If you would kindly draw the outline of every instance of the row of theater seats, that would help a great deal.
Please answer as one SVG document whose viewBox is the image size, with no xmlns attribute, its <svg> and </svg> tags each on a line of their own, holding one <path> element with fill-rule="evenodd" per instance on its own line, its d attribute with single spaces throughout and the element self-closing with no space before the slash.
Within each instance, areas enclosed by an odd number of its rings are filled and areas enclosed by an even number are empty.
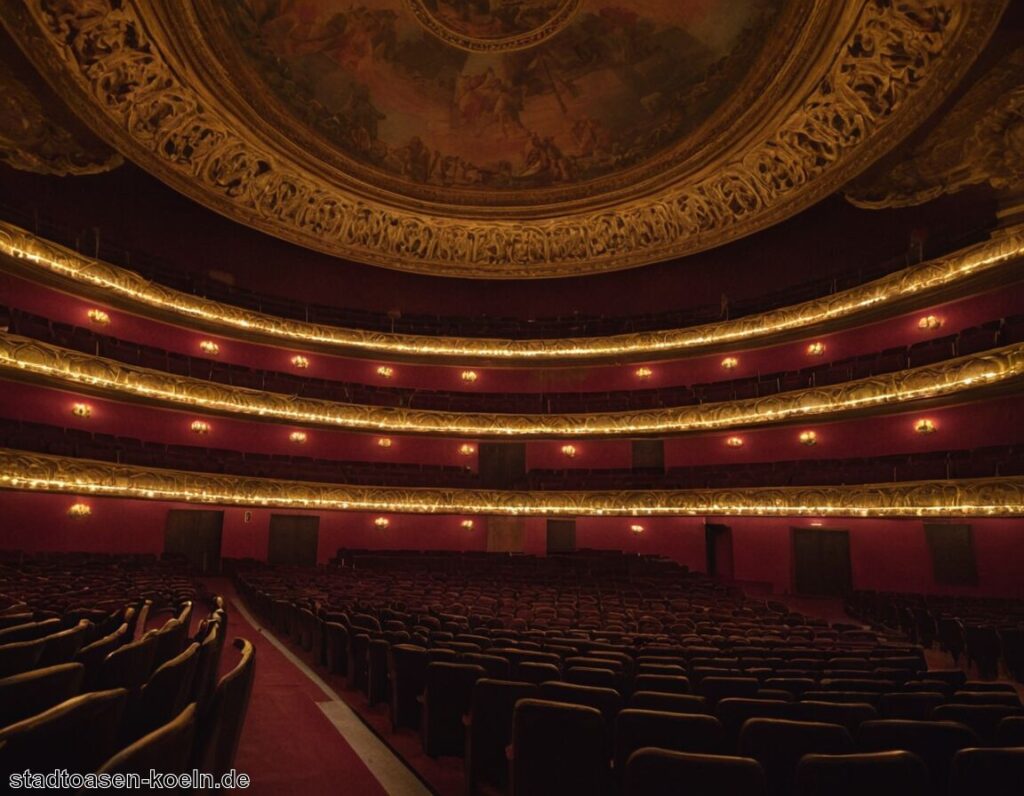
<svg viewBox="0 0 1024 796">
<path fill-rule="evenodd" d="M 393 311 L 381 312 L 305 303 L 259 293 L 193 272 L 147 253 L 127 250 L 103 238 L 97 247 L 93 232 L 72 230 L 39 212 L 27 212 L 25 208 L 3 207 L 0 211 L 4 217 L 49 239 L 137 272 L 151 280 L 183 292 L 272 315 L 328 325 L 412 334 L 507 338 L 514 339 L 596 336 L 692 326 L 722 320 L 723 310 L 721 303 L 659 313 L 610 317 L 577 313 L 565 316 L 530 319 L 494 317 L 483 314 L 463 317 Z M 904 256 L 886 262 L 740 299 L 736 298 L 729 303 L 728 316 L 736 318 L 785 306 L 842 291 L 880 277 L 910 264 Z M 986 233 L 979 231 L 964 239 L 932 244 L 929 257 L 983 240 Z"/>
<path fill-rule="evenodd" d="M 0 776 L 30 771 L 40 775 L 63 770 L 76 774 L 149 774 L 150 770 L 171 773 L 198 771 L 219 777 L 232 768 L 252 685 L 255 652 L 249 642 L 236 638 L 239 660 L 225 675 L 218 677 L 227 629 L 227 613 L 220 597 L 211 598 L 212 612 L 192 630 L 195 587 L 182 566 L 134 556 L 34 555 L 5 554 L 0 561 Z M 145 629 L 161 612 L 170 618 L 151 629 Z"/>
<path fill-rule="evenodd" d="M 974 665 L 983 673 L 994 677 L 1002 664 L 1017 681 L 1024 683 L 1024 603 L 1007 599 L 959 597 L 913 594 L 898 594 L 857 591 L 848 596 L 846 603 L 848 613 L 901 630 L 909 637 L 928 647 L 936 644 L 957 662 L 964 655 L 968 666 Z"/>
<path fill-rule="evenodd" d="M 1024 342 L 1024 314 L 998 320 L 937 339 L 801 369 L 697 385 L 604 392 L 553 393 L 549 392 L 514 393 L 458 392 L 377 386 L 304 377 L 289 373 L 254 369 L 195 356 L 189 356 L 138 344 L 15 310 L 9 312 L 8 326 L 13 333 L 130 364 L 235 386 L 346 403 L 405 407 L 442 411 L 489 411 L 503 413 L 548 414 L 634 410 L 693 405 L 759 397 L 813 387 L 830 385 L 925 365 L 1013 343 Z"/>
<path fill-rule="evenodd" d="M 532 470 L 511 484 L 511 488 L 535 490 L 670 489 L 878 483 L 954 478 L 978 478 L 1024 474 L 1024 447 L 1005 445 L 974 449 L 852 459 L 824 459 L 668 468 L 665 472 L 654 469 L 586 469 Z M 479 488 L 479 475 L 469 467 L 392 462 L 342 461 L 296 456 L 262 454 L 201 447 L 144 442 L 137 439 L 33 423 L 0 419 L 0 447 L 148 467 L 156 467 L 257 477 L 371 485 Z"/>
<path fill-rule="evenodd" d="M 928 670 L 922 648 L 903 638 L 854 624 L 830 625 L 789 611 L 784 605 L 754 600 L 667 562 L 638 571 L 588 577 L 587 568 L 496 559 L 484 568 L 478 555 L 466 569 L 435 568 L 431 556 L 405 556 L 420 567 L 400 567 L 401 556 L 382 557 L 375 568 L 362 568 L 356 555 L 352 569 L 313 570 L 242 567 L 237 574 L 238 589 L 268 623 L 328 671 L 341 676 L 367 707 L 387 703 L 394 732 L 418 731 L 426 755 L 464 757 L 468 793 L 554 794 L 785 794 L 944 793 L 1001 793 L 1000 776 L 1024 777 L 1024 710 L 1011 684 L 969 681 L 962 670 Z"/>
</svg>

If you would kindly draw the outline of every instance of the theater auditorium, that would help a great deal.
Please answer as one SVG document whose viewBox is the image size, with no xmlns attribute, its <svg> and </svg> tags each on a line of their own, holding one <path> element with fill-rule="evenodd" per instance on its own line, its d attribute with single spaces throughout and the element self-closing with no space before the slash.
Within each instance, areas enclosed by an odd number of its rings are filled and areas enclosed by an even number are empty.
<svg viewBox="0 0 1024 796">
<path fill-rule="evenodd" d="M 315 796 L 1022 796 L 1024 780 L 1024 6 L 1019 0 L 0 0 L 0 789 L 74 793 L 152 790 Z"/>
</svg>

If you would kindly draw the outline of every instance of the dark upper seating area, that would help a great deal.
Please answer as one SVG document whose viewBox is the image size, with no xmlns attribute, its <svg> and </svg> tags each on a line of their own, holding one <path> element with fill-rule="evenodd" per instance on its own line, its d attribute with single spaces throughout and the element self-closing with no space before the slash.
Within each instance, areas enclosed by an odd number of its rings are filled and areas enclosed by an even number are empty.
<svg viewBox="0 0 1024 796">
<path fill-rule="evenodd" d="M 186 565 L 175 559 L 158 560 L 155 556 L 60 553 L 27 555 L 17 552 L 0 554 L 0 776 L 28 770 L 40 775 L 64 769 L 74 774 L 126 772 L 148 774 L 150 769 L 171 773 L 198 771 L 219 775 L 232 767 L 252 686 L 254 651 L 250 642 L 237 638 L 238 660 L 221 659 L 227 632 L 227 615 L 222 598 L 205 593 L 191 578 Z M 194 611 L 202 602 L 209 605 L 210 613 L 201 619 Z"/>
<path fill-rule="evenodd" d="M 532 470 L 512 488 L 538 490 L 670 489 L 804 485 L 830 485 L 958 478 L 978 478 L 1024 474 L 1024 445 L 1006 445 L 963 450 L 845 459 L 816 459 L 756 463 L 703 465 L 657 469 L 588 469 Z M 255 453 L 203 447 L 146 442 L 138 439 L 33 423 L 0 419 L 0 447 L 142 466 L 259 477 L 371 485 L 479 488 L 478 474 L 469 467 L 390 462 L 348 461 Z"/>
<path fill-rule="evenodd" d="M 817 386 L 824 386 L 926 365 L 1012 343 L 1024 342 L 1024 314 L 1001 319 L 932 340 L 801 369 L 697 385 L 603 392 L 551 393 L 512 393 L 458 392 L 390 387 L 308 378 L 288 373 L 261 370 L 144 346 L 16 310 L 6 310 L 10 332 L 125 363 L 235 386 L 345 403 L 404 407 L 441 411 L 485 411 L 502 413 L 551 414 L 639 410 L 710 403 L 760 397 Z"/>
<path fill-rule="evenodd" d="M 721 304 L 681 309 L 677 311 L 621 317 L 607 317 L 576 313 L 563 316 L 528 319 L 479 315 L 461 317 L 408 313 L 387 313 L 298 302 L 258 293 L 189 271 L 143 251 L 129 251 L 103 238 L 97 247 L 91 231 L 74 231 L 40 214 L 31 214 L 21 208 L 1 207 L 2 216 L 60 244 L 97 255 L 102 260 L 133 270 L 153 281 L 181 291 L 276 316 L 329 325 L 410 334 L 518 339 L 597 336 L 687 327 L 722 320 Z M 828 278 L 820 278 L 751 298 L 730 300 L 728 317 L 737 318 L 825 296 L 863 284 L 910 265 L 906 257 L 900 257 L 876 265 L 863 267 Z M 943 240 L 941 230 L 935 229 L 926 257 L 933 257 L 984 239 L 984 230 L 961 240 Z"/>
<path fill-rule="evenodd" d="M 1019 746 L 1023 708 L 1012 684 L 970 679 L 964 670 L 929 668 L 924 648 L 893 628 L 854 621 L 830 623 L 792 611 L 783 603 L 752 598 L 667 560 L 593 551 L 537 559 L 496 554 L 449 554 L 342 550 L 326 571 L 241 564 L 235 577 L 240 592 L 270 628 L 345 689 L 350 703 L 369 716 L 386 708 L 392 734 L 418 733 L 423 753 L 432 758 L 463 757 L 467 793 L 544 794 L 665 794 L 674 793 L 799 794 L 928 793 L 973 794 L 979 782 L 968 773 L 998 757 L 1000 770 L 1020 778 L 1024 759 L 1001 748 Z"/>
</svg>

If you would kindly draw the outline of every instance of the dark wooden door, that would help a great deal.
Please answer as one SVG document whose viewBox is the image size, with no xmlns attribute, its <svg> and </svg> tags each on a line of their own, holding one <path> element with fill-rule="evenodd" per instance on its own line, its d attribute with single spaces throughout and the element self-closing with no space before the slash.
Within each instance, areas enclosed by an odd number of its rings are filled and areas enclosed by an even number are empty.
<svg viewBox="0 0 1024 796">
<path fill-rule="evenodd" d="M 525 443 L 488 443 L 479 443 L 478 450 L 478 458 L 479 480 L 481 487 L 489 489 L 509 489 L 520 485 L 526 473 Z"/>
<path fill-rule="evenodd" d="M 220 563 L 223 517 L 223 511 L 203 510 L 168 510 L 166 518 L 164 540 L 164 554 L 173 554 L 184 555 L 198 572 L 205 574 L 214 574 L 220 572 Z"/>
<path fill-rule="evenodd" d="M 649 440 L 632 440 L 632 468 L 641 470 L 664 471 L 664 441 L 660 439 L 653 439 Z"/>
<path fill-rule="evenodd" d="M 793 528 L 794 579 L 795 590 L 802 594 L 828 596 L 841 596 L 850 591 L 852 584 L 849 543 L 849 532 L 843 530 L 807 529 Z"/>
<path fill-rule="evenodd" d="M 556 519 L 549 519 L 547 523 L 547 550 L 548 554 L 555 553 L 576 552 L 576 520 Z"/>
<path fill-rule="evenodd" d="M 271 514 L 268 548 L 268 561 L 273 564 L 304 566 L 313 566 L 317 563 L 319 516 L 299 515 L 287 515 Z"/>
<path fill-rule="evenodd" d="M 734 575 L 733 558 L 733 544 L 730 526 L 717 523 L 705 523 L 706 556 L 706 569 L 708 575 L 732 579 Z"/>
</svg>

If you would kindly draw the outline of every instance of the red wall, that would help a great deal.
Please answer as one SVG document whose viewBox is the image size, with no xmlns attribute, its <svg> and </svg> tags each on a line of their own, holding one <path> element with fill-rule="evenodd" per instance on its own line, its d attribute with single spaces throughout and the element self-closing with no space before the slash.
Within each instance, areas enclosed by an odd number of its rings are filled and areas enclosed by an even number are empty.
<svg viewBox="0 0 1024 796">
<path fill-rule="evenodd" d="M 935 584 L 921 520 L 839 519 L 821 520 L 824 527 L 849 530 L 854 587 L 867 589 L 1024 597 L 1024 544 L 1024 519 L 980 519 L 971 520 L 979 581 L 978 587 L 948 588 Z M 197 508 L 193 505 L 90 497 L 82 499 L 92 507 L 92 516 L 83 520 L 69 520 L 65 511 L 77 498 L 65 495 L 11 492 L 0 494 L 0 549 L 21 549 L 29 551 L 162 552 L 165 511 L 171 508 Z M 385 531 L 374 527 L 372 513 L 321 513 L 319 561 L 329 560 L 339 547 L 395 549 L 486 550 L 486 519 L 475 517 L 476 527 L 468 531 L 460 526 L 463 516 L 388 515 L 392 523 Z M 590 517 L 577 520 L 578 548 L 617 549 L 644 554 L 663 554 L 702 572 L 704 568 L 704 518 L 664 518 Z M 776 592 L 790 591 L 792 580 L 791 527 L 810 527 L 814 519 L 707 517 L 707 521 L 721 522 L 732 527 L 736 581 L 764 584 Z M 252 522 L 244 523 L 245 508 L 226 508 L 221 553 L 226 557 L 266 557 L 270 513 L 316 513 L 252 510 Z M 540 555 L 545 553 L 546 520 L 526 518 L 525 553 Z M 631 523 L 643 524 L 645 531 L 637 537 L 628 530 Z"/>
</svg>

